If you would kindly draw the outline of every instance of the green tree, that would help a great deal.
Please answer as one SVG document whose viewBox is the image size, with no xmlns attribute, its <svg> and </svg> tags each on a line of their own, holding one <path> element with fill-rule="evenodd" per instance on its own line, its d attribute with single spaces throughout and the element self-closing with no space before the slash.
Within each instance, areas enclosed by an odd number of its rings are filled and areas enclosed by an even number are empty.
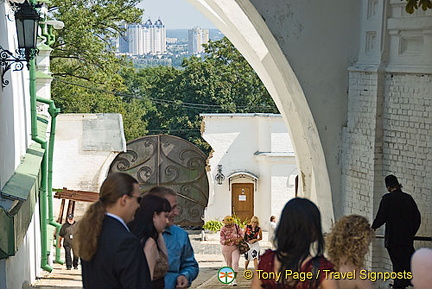
<svg viewBox="0 0 432 289">
<path fill-rule="evenodd" d="M 410 14 L 413 14 L 415 10 L 416 9 L 420 8 L 424 11 L 426 11 L 428 9 L 432 9 L 432 0 L 406 0 L 407 4 L 406 5 L 406 12 Z"/>
<path fill-rule="evenodd" d="M 206 152 L 210 150 L 207 143 L 202 139 L 200 131 L 201 123 L 200 113 L 247 113 L 258 112 L 277 113 L 278 111 L 272 99 L 264 86 L 252 68 L 226 37 L 218 41 L 210 41 L 205 50 L 206 54 L 203 58 L 195 57 L 184 59 L 182 69 L 177 69 L 170 67 L 154 67 L 142 69 L 135 75 L 128 74 L 124 75 L 130 93 L 140 97 L 144 101 L 150 101 L 154 107 L 147 112 L 148 128 L 150 134 L 166 133 L 181 137 L 194 143 Z"/>
<path fill-rule="evenodd" d="M 114 112 L 122 114 L 125 125 L 125 135 L 128 140 L 135 138 L 146 132 L 145 112 L 141 102 L 118 96 L 127 90 L 120 73 L 123 70 L 129 70 L 132 66 L 123 59 L 116 57 L 112 49 L 111 39 L 115 38 L 125 32 L 119 24 L 126 22 L 130 23 L 139 22 L 143 11 L 135 7 L 139 0 L 112 0 L 108 1 L 98 0 L 91 1 L 81 0 L 52 0 L 49 9 L 55 19 L 62 21 L 65 25 L 64 29 L 55 31 L 56 38 L 55 43 L 50 46 L 54 49 L 51 55 L 51 69 L 54 79 L 52 86 L 52 96 L 63 112 L 92 113 L 105 113 Z"/>
</svg>

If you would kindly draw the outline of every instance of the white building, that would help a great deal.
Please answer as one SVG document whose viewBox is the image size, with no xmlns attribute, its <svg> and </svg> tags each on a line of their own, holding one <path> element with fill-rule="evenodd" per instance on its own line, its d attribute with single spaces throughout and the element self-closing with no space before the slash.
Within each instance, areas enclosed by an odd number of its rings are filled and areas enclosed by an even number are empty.
<svg viewBox="0 0 432 289">
<path fill-rule="evenodd" d="M 10 71 L 3 71 L 6 67 L 3 62 L 0 69 L 2 77 L 0 92 L 0 121 L 2 129 L 0 131 L 0 288 L 24 288 L 35 281 L 37 277 L 42 275 L 43 270 L 49 271 L 55 254 L 49 252 L 52 247 L 53 232 L 56 225 L 49 213 L 50 205 L 48 189 L 49 185 L 49 169 L 52 158 L 48 148 L 53 141 L 51 132 L 56 114 L 55 104 L 51 101 L 50 86 L 52 79 L 49 69 L 49 56 L 52 49 L 40 37 L 38 45 L 39 52 L 34 62 L 30 61 L 30 73 L 26 66 L 28 61 L 23 62 L 23 69 L 19 72 L 14 70 L 20 66 L 7 61 L 11 66 Z M 9 1 L 0 1 L 0 45 L 2 50 L 9 51 L 15 56 L 17 47 L 17 34 L 15 26 L 14 10 Z M 47 22 L 38 30 L 39 35 L 52 36 L 52 28 L 61 26 L 59 20 L 54 23 L 51 19 L 51 24 Z M 43 23 L 46 19 L 46 15 L 40 14 Z M 6 55 L 1 53 L 2 58 Z M 49 104 L 49 115 L 47 108 Z"/>
<path fill-rule="evenodd" d="M 188 30 L 188 53 L 191 54 L 195 54 L 204 52 L 203 44 L 207 44 L 209 40 L 209 30 L 196 27 L 195 28 Z"/>
<path fill-rule="evenodd" d="M 166 53 L 166 30 L 165 26 L 159 18 L 154 24 L 149 18 L 144 24 L 131 24 L 127 25 L 127 30 L 125 38 L 120 38 L 119 41 L 121 49 L 118 51 L 121 53 L 128 53 L 134 55 L 142 55 L 151 53 L 154 54 L 162 54 Z M 127 45 L 122 45 L 125 41 Z"/>
<path fill-rule="evenodd" d="M 266 224 L 271 215 L 279 216 L 286 202 L 295 196 L 296 181 L 298 172 L 293 148 L 288 132 L 281 115 L 273 114 L 202 114 L 203 121 L 202 128 L 202 137 L 211 145 L 213 152 L 209 162 L 210 167 L 209 178 L 210 186 L 208 206 L 205 215 L 205 221 L 215 219 L 222 220 L 224 216 L 233 214 L 242 218 L 249 218 L 254 215 L 260 218 L 262 225 Z M 225 178 L 221 184 L 217 184 L 215 178 L 218 173 L 218 167 Z"/>
<path fill-rule="evenodd" d="M 153 53 L 160 54 L 166 53 L 166 30 L 165 26 L 159 18 L 154 24 L 153 27 L 154 35 L 154 39 L 153 43 L 154 45 L 153 49 Z"/>
<path fill-rule="evenodd" d="M 131 24 L 133 25 L 128 25 L 127 32 L 128 52 L 131 54 L 135 55 L 139 55 L 144 54 L 144 41 L 142 25 L 140 24 Z"/>
</svg>

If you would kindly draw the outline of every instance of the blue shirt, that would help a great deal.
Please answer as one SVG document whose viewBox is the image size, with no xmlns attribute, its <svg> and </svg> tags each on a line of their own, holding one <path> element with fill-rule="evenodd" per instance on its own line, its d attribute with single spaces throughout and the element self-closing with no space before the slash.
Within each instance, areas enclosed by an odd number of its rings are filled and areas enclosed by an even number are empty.
<svg viewBox="0 0 432 289">
<path fill-rule="evenodd" d="M 168 272 L 165 276 L 165 289 L 175 289 L 178 275 L 184 275 L 188 280 L 190 285 L 193 280 L 197 277 L 199 270 L 198 264 L 195 259 L 193 250 L 187 232 L 175 225 L 172 225 L 164 230 L 163 235 L 167 248 L 168 254 L 169 268 Z"/>
</svg>

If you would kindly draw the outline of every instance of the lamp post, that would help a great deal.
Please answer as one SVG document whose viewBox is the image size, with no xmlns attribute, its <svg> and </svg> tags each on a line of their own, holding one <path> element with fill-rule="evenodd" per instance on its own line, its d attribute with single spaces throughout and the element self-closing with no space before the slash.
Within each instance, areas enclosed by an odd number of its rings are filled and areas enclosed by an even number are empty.
<svg viewBox="0 0 432 289">
<path fill-rule="evenodd" d="M 17 56 L 8 50 L 4 49 L 0 46 L 0 64 L 2 69 L 1 78 L 2 88 L 9 84 L 9 81 L 4 79 L 5 73 L 10 70 L 12 65 L 14 65 L 13 71 L 21 71 L 24 66 L 23 62 L 26 61 L 28 63 L 37 53 L 36 44 L 37 46 L 38 25 L 40 17 L 35 8 L 29 4 L 26 0 L 23 4 L 17 4 L 19 8 L 15 13 L 15 19 L 18 42 Z"/>
<path fill-rule="evenodd" d="M 222 185 L 222 184 L 225 179 L 225 177 L 222 172 L 222 165 L 218 165 L 217 174 L 215 175 L 215 179 L 218 185 Z"/>
</svg>

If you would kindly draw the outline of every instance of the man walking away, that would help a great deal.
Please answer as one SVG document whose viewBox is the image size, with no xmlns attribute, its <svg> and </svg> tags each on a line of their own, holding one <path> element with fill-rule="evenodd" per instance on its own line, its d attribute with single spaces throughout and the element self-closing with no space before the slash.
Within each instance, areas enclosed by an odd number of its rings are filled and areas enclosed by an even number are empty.
<svg viewBox="0 0 432 289">
<path fill-rule="evenodd" d="M 385 183 L 388 193 L 383 196 L 375 219 L 371 227 L 375 230 L 385 224 L 385 245 L 393 265 L 393 272 L 399 272 L 410 271 L 410 259 L 415 250 L 413 244 L 415 235 L 419 228 L 421 221 L 420 213 L 414 200 L 409 194 L 405 193 L 401 190 L 402 186 L 394 175 L 388 175 L 385 179 Z M 411 284 L 410 279 L 394 279 L 393 289 L 404 289 Z"/>
<path fill-rule="evenodd" d="M 76 222 L 75 222 L 73 213 L 67 216 L 66 222 L 62 226 L 59 233 L 60 238 L 58 243 L 58 247 L 61 248 L 63 239 L 63 245 L 65 252 L 66 266 L 67 270 L 71 270 L 73 264 L 74 269 L 78 269 L 78 256 L 73 246 L 73 238 L 74 230 Z M 73 258 L 72 260 L 71 249 L 73 253 Z"/>
</svg>

